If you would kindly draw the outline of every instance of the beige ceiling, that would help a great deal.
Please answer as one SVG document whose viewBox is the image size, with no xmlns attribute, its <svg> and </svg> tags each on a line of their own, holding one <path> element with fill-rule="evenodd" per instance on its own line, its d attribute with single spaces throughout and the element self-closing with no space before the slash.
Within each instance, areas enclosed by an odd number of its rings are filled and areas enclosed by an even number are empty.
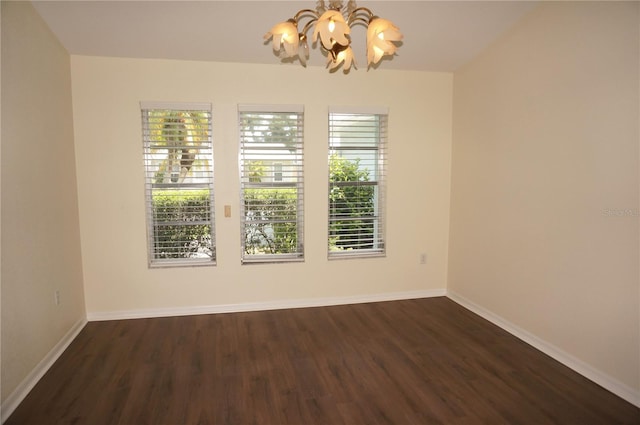
<svg viewBox="0 0 640 425">
<path fill-rule="evenodd" d="M 264 44 L 263 35 L 275 24 L 291 17 L 301 8 L 315 8 L 314 0 L 278 1 L 120 1 L 48 1 L 34 2 L 36 9 L 71 54 L 103 56 L 174 59 L 231 62 L 275 64 L 280 62 L 269 45 Z M 357 5 L 371 8 L 376 15 L 392 20 L 401 30 L 406 38 L 394 59 L 381 64 L 383 68 L 434 71 L 453 71 L 471 59 L 511 27 L 535 6 L 536 2 L 518 1 L 362 1 Z M 365 68 L 364 27 L 355 27 L 352 32 L 355 54 L 360 69 Z M 317 48 L 311 50 L 310 65 L 325 65 L 325 59 Z"/>
</svg>

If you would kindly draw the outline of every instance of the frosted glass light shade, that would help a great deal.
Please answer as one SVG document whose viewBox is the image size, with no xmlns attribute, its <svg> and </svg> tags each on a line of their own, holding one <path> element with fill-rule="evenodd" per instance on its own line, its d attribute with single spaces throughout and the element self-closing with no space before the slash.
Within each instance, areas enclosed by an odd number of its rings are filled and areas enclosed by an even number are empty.
<svg viewBox="0 0 640 425">
<path fill-rule="evenodd" d="M 344 62 L 343 69 L 346 73 L 350 69 L 352 65 L 357 68 L 355 59 L 353 51 L 350 46 L 344 46 L 336 44 L 333 49 L 328 56 L 327 65 L 330 70 L 334 70 L 340 66 Z"/>
<path fill-rule="evenodd" d="M 403 36 L 395 25 L 391 22 L 385 19 L 375 17 L 370 20 L 367 30 L 367 59 L 369 65 L 375 64 L 385 55 L 393 55 L 398 48 L 394 43 L 402 40 Z"/>
<path fill-rule="evenodd" d="M 299 43 L 300 50 L 298 53 L 299 58 L 301 63 L 305 68 L 309 57 L 309 48 L 306 36 L 302 35 L 300 37 L 300 45 Z"/>
<path fill-rule="evenodd" d="M 290 20 L 275 25 L 270 32 L 266 33 L 264 37 L 266 41 L 273 36 L 273 47 L 274 51 L 279 52 L 282 46 L 287 57 L 292 57 L 298 54 L 299 37 L 296 25 Z"/>
<path fill-rule="evenodd" d="M 313 42 L 316 42 L 319 36 L 323 47 L 327 50 L 331 50 L 335 43 L 345 46 L 349 45 L 351 41 L 347 37 L 350 33 L 350 28 L 343 16 L 338 10 L 328 10 L 322 14 L 316 23 L 313 35 Z"/>
</svg>

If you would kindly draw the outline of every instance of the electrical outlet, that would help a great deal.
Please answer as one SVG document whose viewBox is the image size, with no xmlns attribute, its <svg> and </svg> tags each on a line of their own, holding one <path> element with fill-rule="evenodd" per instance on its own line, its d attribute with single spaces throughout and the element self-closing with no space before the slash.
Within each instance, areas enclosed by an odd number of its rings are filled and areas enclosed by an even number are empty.
<svg viewBox="0 0 640 425">
<path fill-rule="evenodd" d="M 60 296 L 60 292 L 59 290 L 55 290 L 54 293 L 54 299 L 55 305 L 59 306 L 61 303 Z"/>
<path fill-rule="evenodd" d="M 426 253 L 422 253 L 420 256 L 420 264 L 424 264 L 423 265 L 427 263 L 427 255 Z"/>
</svg>

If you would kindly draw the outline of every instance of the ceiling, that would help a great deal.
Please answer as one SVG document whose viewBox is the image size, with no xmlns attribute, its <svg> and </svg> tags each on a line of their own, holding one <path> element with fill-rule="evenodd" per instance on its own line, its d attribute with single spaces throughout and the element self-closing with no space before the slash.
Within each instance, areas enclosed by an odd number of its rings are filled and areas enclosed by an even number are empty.
<svg viewBox="0 0 640 425">
<path fill-rule="evenodd" d="M 70 54 L 100 56 L 150 58 L 272 64 L 280 63 L 269 44 L 265 44 L 263 36 L 272 26 L 293 16 L 301 8 L 315 8 L 315 0 L 261 1 L 187 1 L 127 1 L 109 0 L 105 1 L 35 1 L 34 6 Z M 376 15 L 393 21 L 404 34 L 404 42 L 393 59 L 383 61 L 382 67 L 392 69 L 451 72 L 469 61 L 512 26 L 534 7 L 537 2 L 519 1 L 407 1 L 400 0 L 372 1 L 360 0 L 357 5 L 370 8 Z M 366 69 L 365 32 L 363 26 L 352 29 L 353 46 L 359 68 Z M 311 49 L 309 65 L 324 66 L 326 60 L 317 47 Z"/>
</svg>

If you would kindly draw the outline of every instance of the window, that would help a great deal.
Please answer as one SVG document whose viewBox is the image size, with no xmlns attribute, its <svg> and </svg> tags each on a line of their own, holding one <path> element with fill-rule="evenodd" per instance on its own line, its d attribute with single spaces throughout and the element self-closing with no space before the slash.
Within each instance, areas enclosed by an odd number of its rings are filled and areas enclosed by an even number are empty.
<svg viewBox="0 0 640 425">
<path fill-rule="evenodd" d="M 243 106 L 239 107 L 240 160 L 241 182 L 241 215 L 242 263 L 289 261 L 299 261 L 304 259 L 303 244 L 303 114 L 302 107 Z"/>
<path fill-rule="evenodd" d="M 340 258 L 385 255 L 384 208 L 385 151 L 387 122 L 387 113 L 356 113 L 331 110 L 329 116 L 329 226 L 328 244 L 329 258 Z"/>
<path fill-rule="evenodd" d="M 283 164 L 281 163 L 274 163 L 273 166 L 273 180 L 276 182 L 282 182 L 283 180 Z"/>
<path fill-rule="evenodd" d="M 146 203 L 148 234 L 148 254 L 150 266 L 168 266 L 214 264 L 216 255 L 214 234 L 213 161 L 211 104 L 169 104 L 141 102 L 145 169 L 146 175 Z"/>
</svg>

